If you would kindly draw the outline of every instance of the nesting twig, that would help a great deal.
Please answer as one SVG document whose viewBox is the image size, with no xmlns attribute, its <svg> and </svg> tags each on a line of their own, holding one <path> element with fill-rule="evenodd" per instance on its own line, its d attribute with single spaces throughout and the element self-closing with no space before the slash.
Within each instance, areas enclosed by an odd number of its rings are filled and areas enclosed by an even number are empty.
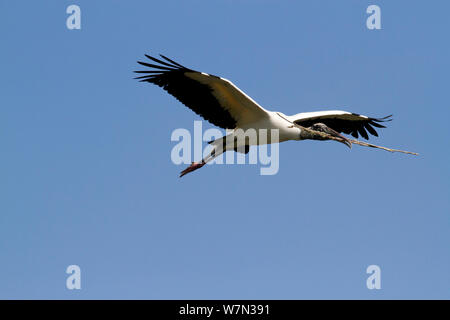
<svg viewBox="0 0 450 320">
<path fill-rule="evenodd" d="M 415 152 L 405 151 L 403 150 L 393 149 L 381 146 L 376 145 L 369 143 L 351 139 L 348 140 L 353 144 L 357 144 L 363 146 L 371 147 L 372 148 L 376 148 L 391 152 L 397 152 L 407 154 L 415 155 L 419 155 L 419 154 Z"/>
<path fill-rule="evenodd" d="M 351 144 L 355 144 L 368 147 L 381 149 L 387 151 L 394 153 L 392 152 L 397 152 L 407 154 L 415 155 L 419 155 L 418 153 L 407 151 L 389 148 L 372 144 L 370 143 L 360 141 L 352 139 L 347 139 Z M 304 127 L 299 125 L 295 123 L 293 123 L 293 125 L 299 127 L 300 129 L 315 135 L 318 135 L 324 138 L 324 139 L 328 139 L 337 141 L 342 142 L 343 140 L 342 138 L 336 137 L 326 133 L 310 129 L 311 128 Z"/>
</svg>

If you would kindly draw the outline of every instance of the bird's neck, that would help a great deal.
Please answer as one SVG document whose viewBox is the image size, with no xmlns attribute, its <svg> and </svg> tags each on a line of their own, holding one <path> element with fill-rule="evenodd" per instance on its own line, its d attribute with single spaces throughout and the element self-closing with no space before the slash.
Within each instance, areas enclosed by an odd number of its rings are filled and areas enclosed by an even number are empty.
<svg viewBox="0 0 450 320">
<path fill-rule="evenodd" d="M 302 128 L 300 132 L 300 140 L 326 140 L 326 138 L 325 138 L 316 132 L 307 128 Z"/>
</svg>

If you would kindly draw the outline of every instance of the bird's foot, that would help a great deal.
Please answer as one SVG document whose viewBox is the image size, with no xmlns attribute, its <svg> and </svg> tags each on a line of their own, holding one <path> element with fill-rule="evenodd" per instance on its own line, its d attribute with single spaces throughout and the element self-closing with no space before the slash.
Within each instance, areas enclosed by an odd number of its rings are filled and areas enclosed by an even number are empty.
<svg viewBox="0 0 450 320">
<path fill-rule="evenodd" d="M 180 173 L 180 178 L 187 174 L 188 173 L 196 170 L 204 166 L 206 163 L 202 161 L 203 162 L 192 162 L 191 165 Z"/>
</svg>

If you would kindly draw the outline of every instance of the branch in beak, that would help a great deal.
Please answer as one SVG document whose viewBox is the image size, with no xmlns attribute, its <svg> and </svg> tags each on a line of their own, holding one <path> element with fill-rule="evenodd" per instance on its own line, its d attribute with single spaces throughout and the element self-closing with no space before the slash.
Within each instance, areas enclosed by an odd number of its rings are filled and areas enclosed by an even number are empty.
<svg viewBox="0 0 450 320">
<path fill-rule="evenodd" d="M 308 128 L 303 127 L 303 131 L 308 131 L 304 133 L 304 137 L 308 139 L 319 140 L 334 140 L 340 142 L 344 144 L 350 148 L 352 147 L 352 142 L 341 134 L 322 123 L 317 123 Z"/>
</svg>

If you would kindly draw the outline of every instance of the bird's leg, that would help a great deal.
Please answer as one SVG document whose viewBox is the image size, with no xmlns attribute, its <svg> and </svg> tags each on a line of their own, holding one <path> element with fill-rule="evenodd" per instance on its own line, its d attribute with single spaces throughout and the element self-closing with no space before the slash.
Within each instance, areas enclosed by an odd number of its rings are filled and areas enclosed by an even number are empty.
<svg viewBox="0 0 450 320">
<path fill-rule="evenodd" d="M 200 162 L 192 162 L 191 165 L 180 173 L 180 178 L 187 174 L 188 173 L 196 170 L 204 166 L 207 163 L 203 160 Z"/>
<path fill-rule="evenodd" d="M 351 141 L 336 131 L 330 128 L 324 124 L 322 123 L 317 123 L 308 128 L 309 129 L 325 133 L 332 136 L 333 137 L 337 139 L 332 139 L 344 144 L 350 148 L 352 147 Z M 309 135 L 308 139 L 319 140 L 329 140 L 329 139 L 318 134 L 316 134 L 308 132 L 309 133 L 304 133 Z"/>
<path fill-rule="evenodd" d="M 191 165 L 180 173 L 180 178 L 187 174 L 188 173 L 196 170 L 202 167 L 207 163 L 212 160 L 219 155 L 216 151 L 216 149 L 214 148 L 209 155 L 204 158 L 199 162 L 192 162 Z"/>
</svg>

